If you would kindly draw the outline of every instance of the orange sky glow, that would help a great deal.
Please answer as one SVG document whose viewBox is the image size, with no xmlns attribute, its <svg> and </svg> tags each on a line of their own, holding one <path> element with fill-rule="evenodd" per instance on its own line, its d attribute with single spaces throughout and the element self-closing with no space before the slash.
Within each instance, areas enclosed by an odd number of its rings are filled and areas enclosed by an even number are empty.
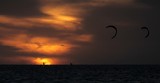
<svg viewBox="0 0 160 83">
<path fill-rule="evenodd" d="M 46 3 L 39 9 L 44 13 L 48 15 L 48 16 L 41 17 L 27 18 L 29 17 L 24 18 L 20 18 L 10 17 L 2 15 L 0 17 L 0 22 L 5 24 L 9 24 L 13 26 L 20 27 L 23 29 L 23 27 L 28 28 L 33 28 L 41 26 L 42 26 L 51 26 L 49 27 L 60 31 L 70 31 L 66 34 L 70 35 L 67 38 L 67 40 L 62 38 L 56 37 L 50 38 L 52 37 L 42 37 L 34 35 L 31 36 L 24 31 L 24 32 L 17 31 L 17 33 L 16 34 L 6 35 L 5 36 L 3 39 L 0 39 L 0 42 L 4 45 L 12 46 L 19 49 L 18 51 L 21 52 L 27 52 L 45 54 L 43 55 L 49 56 L 60 55 L 58 56 L 64 55 L 72 50 L 72 48 L 77 47 L 81 47 L 78 45 L 76 45 L 71 42 L 72 41 L 87 42 L 91 42 L 92 40 L 92 35 L 90 34 L 85 34 L 85 33 L 80 35 L 74 34 L 74 30 L 75 31 L 82 29 L 83 29 L 82 26 L 81 21 L 82 23 L 82 16 L 81 14 L 85 11 L 82 11 L 79 7 L 79 10 L 73 7 L 72 5 L 56 6 L 56 8 L 52 5 L 48 5 L 48 3 Z M 53 61 L 52 58 L 44 58 L 38 57 L 40 58 L 32 59 L 31 57 L 30 62 L 34 62 L 36 64 L 42 64 L 42 62 L 44 62 L 49 65 L 52 64 L 58 64 Z M 7 33 L 8 33 L 14 30 L 11 30 L 6 28 L 2 28 L 3 31 Z M 58 33 L 61 34 L 65 34 L 63 33 Z"/>
<path fill-rule="evenodd" d="M 84 17 L 89 11 L 84 8 L 89 6 L 93 7 L 97 7 L 106 5 L 106 4 L 111 1 L 108 0 L 92 0 L 87 2 L 83 2 L 75 4 L 66 4 L 62 2 L 63 5 L 59 5 L 57 4 L 61 1 L 55 0 L 56 1 L 46 0 L 40 0 L 41 5 L 39 9 L 42 13 L 46 14 L 48 16 L 34 17 L 27 17 L 19 18 L 2 15 L 0 15 L 0 23 L 11 25 L 4 27 L 0 28 L 2 33 L 6 33 L 17 32 L 13 34 L 11 34 L 3 35 L 3 38 L 0 38 L 0 43 L 4 45 L 11 46 L 20 49 L 17 51 L 21 52 L 38 53 L 45 55 L 44 57 L 52 56 L 54 57 L 55 54 L 60 56 L 70 52 L 72 51 L 74 47 L 81 47 L 81 46 L 71 42 L 75 41 L 78 42 L 83 42 L 88 43 L 93 41 L 93 36 L 94 35 L 85 33 L 81 34 L 79 34 L 73 33 L 79 30 L 84 30 L 83 25 L 82 23 L 84 19 Z M 54 31 L 53 33 L 53 37 L 45 37 L 34 35 L 28 34 L 25 30 L 21 31 L 12 29 L 15 27 L 18 27 L 22 29 L 29 28 L 35 28 L 40 29 L 37 27 L 41 27 L 46 28 L 46 26 L 54 30 L 61 31 L 66 31 L 66 33 L 60 32 L 59 31 L 58 36 L 64 34 L 69 36 L 62 38 L 54 36 Z M 39 57 L 35 59 L 30 59 L 30 62 L 34 62 L 34 64 L 42 64 L 42 62 L 44 62 L 49 65 L 50 64 L 58 64 L 58 62 L 55 63 L 52 59 L 52 58 L 43 58 Z M 114 0 L 112 1 L 115 3 L 120 1 Z M 57 59 L 54 61 L 59 61 L 62 59 Z M 133 0 L 129 0 L 127 1 L 131 1 Z M 126 2 L 125 0 L 123 1 Z"/>
</svg>

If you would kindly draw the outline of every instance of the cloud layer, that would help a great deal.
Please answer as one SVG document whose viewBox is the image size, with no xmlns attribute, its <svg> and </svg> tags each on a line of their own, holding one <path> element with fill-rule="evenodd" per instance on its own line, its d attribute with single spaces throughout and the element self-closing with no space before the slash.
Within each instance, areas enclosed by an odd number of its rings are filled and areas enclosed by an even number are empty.
<svg viewBox="0 0 160 83">
<path fill-rule="evenodd" d="M 142 37 L 136 37 L 139 35 L 144 35 L 140 33 L 133 33 L 136 32 L 135 27 L 139 27 L 145 25 L 151 24 L 151 27 L 158 26 L 157 19 L 159 12 L 156 10 L 160 7 L 154 5 L 156 4 L 153 0 L 152 2 L 143 0 L 22 0 L 1 0 L 0 3 L 0 50 L 2 50 L 0 57 L 1 63 L 9 63 L 20 64 L 18 63 L 27 64 L 41 64 L 44 62 L 48 64 L 65 64 L 70 62 L 70 60 L 76 63 L 105 63 L 133 63 L 134 63 L 143 59 L 140 56 L 137 60 L 135 56 L 140 54 L 145 55 L 141 52 L 137 51 L 137 48 L 142 49 L 144 48 L 140 46 L 146 45 L 151 42 L 160 41 L 155 38 L 154 39 L 144 43 L 143 44 L 144 40 L 138 41 Z M 107 32 L 103 27 L 110 24 L 114 24 L 121 28 L 123 34 L 118 35 L 122 38 L 113 41 L 105 38 L 110 38 L 111 32 Z M 146 57 L 143 63 L 150 62 L 150 59 Z M 158 49 L 158 47 L 152 44 L 148 44 L 154 48 Z M 130 57 L 135 58 L 130 62 Z M 131 53 L 136 50 L 135 54 Z M 144 49 L 144 51 L 150 50 L 148 49 Z M 150 54 L 155 51 L 150 51 Z M 156 34 L 157 30 L 154 31 Z M 127 35 L 129 31 L 129 35 L 125 36 Z M 148 57 L 151 55 L 146 55 Z M 139 43 L 139 46 L 136 44 Z M 155 58 L 156 56 L 152 57 Z M 133 39 L 130 38 L 133 37 Z"/>
</svg>

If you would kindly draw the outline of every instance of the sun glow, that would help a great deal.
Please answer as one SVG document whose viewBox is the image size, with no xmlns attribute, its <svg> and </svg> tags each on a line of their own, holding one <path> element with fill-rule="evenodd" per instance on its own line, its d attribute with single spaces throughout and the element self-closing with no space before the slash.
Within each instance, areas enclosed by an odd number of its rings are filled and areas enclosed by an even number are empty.
<svg viewBox="0 0 160 83">
<path fill-rule="evenodd" d="M 38 58 L 34 60 L 35 64 L 40 65 L 50 65 L 55 64 L 52 59 L 46 58 Z"/>
</svg>

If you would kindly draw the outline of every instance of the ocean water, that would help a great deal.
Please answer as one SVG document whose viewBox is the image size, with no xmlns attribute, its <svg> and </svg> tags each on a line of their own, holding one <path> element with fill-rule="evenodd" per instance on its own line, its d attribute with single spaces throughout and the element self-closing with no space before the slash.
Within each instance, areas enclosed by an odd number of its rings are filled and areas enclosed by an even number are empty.
<svg viewBox="0 0 160 83">
<path fill-rule="evenodd" d="M 0 83 L 160 83 L 160 66 L 158 65 L 72 65 L 74 66 L 66 65 L 58 65 L 46 66 L 26 65 L 1 65 L 0 68 Z"/>
</svg>

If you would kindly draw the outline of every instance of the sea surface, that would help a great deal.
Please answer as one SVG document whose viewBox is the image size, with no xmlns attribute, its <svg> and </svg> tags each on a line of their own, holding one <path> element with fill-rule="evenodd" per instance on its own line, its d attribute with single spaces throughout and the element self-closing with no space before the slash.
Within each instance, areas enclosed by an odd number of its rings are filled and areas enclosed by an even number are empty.
<svg viewBox="0 0 160 83">
<path fill-rule="evenodd" d="M 27 65 L 0 65 L 0 83 L 160 83 L 160 65 L 71 65 L 53 65 L 49 66 Z"/>
</svg>

